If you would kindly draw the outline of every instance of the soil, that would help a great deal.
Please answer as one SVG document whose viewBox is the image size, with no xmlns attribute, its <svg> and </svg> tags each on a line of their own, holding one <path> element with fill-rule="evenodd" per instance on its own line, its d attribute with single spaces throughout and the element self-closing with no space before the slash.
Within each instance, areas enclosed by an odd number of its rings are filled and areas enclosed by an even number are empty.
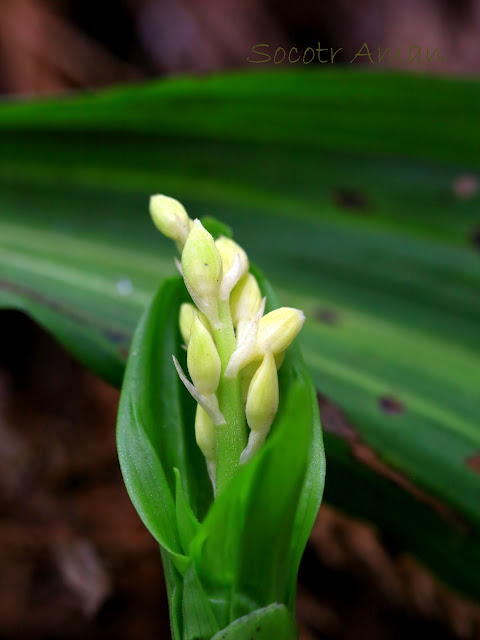
<svg viewBox="0 0 480 640">
<path fill-rule="evenodd" d="M 170 638 L 166 597 L 158 546 L 142 525 L 127 496 L 117 462 L 114 434 L 118 392 L 89 374 L 44 332 L 19 312 L 2 312 L 0 350 L 0 566 L 0 637 L 5 640 L 66 638 L 118 639 Z M 439 640 L 480 638 L 480 610 L 442 587 L 408 555 L 389 550 L 371 526 L 354 521 L 325 505 L 321 509 L 300 569 L 297 611 L 301 640 L 322 638 L 367 640 L 434 637 Z"/>
</svg>

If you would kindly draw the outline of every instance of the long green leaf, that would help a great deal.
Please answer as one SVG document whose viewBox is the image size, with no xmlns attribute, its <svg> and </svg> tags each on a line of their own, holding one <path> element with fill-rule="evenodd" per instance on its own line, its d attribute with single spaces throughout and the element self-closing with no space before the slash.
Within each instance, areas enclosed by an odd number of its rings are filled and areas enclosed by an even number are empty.
<svg viewBox="0 0 480 640">
<path fill-rule="evenodd" d="M 157 235 L 146 214 L 148 194 L 159 191 L 181 198 L 192 216 L 214 215 L 232 225 L 236 237 L 277 287 L 283 303 L 305 309 L 308 318 L 300 341 L 319 392 L 343 410 L 341 415 L 327 402 L 322 406 L 335 417 L 327 422 L 326 448 L 330 459 L 326 498 L 356 515 L 374 520 L 393 540 L 418 555 L 444 579 L 480 599 L 479 563 L 480 501 L 479 477 L 480 423 L 480 261 L 477 247 L 479 194 L 470 175 L 480 171 L 478 106 L 480 86 L 476 81 L 329 70 L 325 73 L 263 73 L 180 80 L 71 99 L 4 105 L 0 110 L 0 299 L 3 306 L 23 308 L 51 331 L 77 356 L 103 376 L 119 385 L 133 329 L 161 278 L 172 273 L 170 246 Z"/>
</svg>

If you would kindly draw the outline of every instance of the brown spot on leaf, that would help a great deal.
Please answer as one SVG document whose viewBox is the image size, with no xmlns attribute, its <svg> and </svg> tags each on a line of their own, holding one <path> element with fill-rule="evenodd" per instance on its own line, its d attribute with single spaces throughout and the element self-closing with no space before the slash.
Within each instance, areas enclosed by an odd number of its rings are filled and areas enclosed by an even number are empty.
<svg viewBox="0 0 480 640">
<path fill-rule="evenodd" d="M 369 445 L 363 441 L 361 436 L 356 429 L 349 421 L 339 406 L 335 404 L 318 392 L 317 395 L 323 431 L 332 434 L 342 439 L 349 445 L 351 454 L 353 458 L 370 469 L 375 473 L 392 482 L 411 495 L 417 500 L 433 509 L 442 519 L 453 524 L 463 531 L 469 531 L 468 526 L 460 515 L 449 506 L 436 497 L 412 482 L 412 480 L 398 470 L 390 466 L 380 458 L 377 452 Z M 480 452 L 478 456 L 480 465 Z"/>
<path fill-rule="evenodd" d="M 458 176 L 454 181 L 452 186 L 454 194 L 458 199 L 466 200 L 471 198 L 477 193 L 478 189 L 478 180 L 477 176 L 470 174 L 466 174 Z"/>
<path fill-rule="evenodd" d="M 337 326 L 340 322 L 340 317 L 337 311 L 333 309 L 327 308 L 316 308 L 313 313 L 314 318 L 318 321 L 331 326 Z"/>
<path fill-rule="evenodd" d="M 358 189 L 350 188 L 335 188 L 332 192 L 332 200 L 334 204 L 342 208 L 359 213 L 365 213 L 368 211 L 369 201 L 363 192 Z"/>
<path fill-rule="evenodd" d="M 379 398 L 379 405 L 382 410 L 383 411 L 388 414 L 399 414 L 404 412 L 405 408 L 404 404 L 400 401 L 393 395 L 385 395 Z"/>
<path fill-rule="evenodd" d="M 107 340 L 115 344 L 119 344 L 126 341 L 127 339 L 125 332 L 114 329 L 108 328 L 104 330 L 104 335 Z"/>
<path fill-rule="evenodd" d="M 466 459 L 466 464 L 468 468 L 469 468 L 478 474 L 480 474 L 480 452 L 479 452 L 475 454 Z"/>
</svg>

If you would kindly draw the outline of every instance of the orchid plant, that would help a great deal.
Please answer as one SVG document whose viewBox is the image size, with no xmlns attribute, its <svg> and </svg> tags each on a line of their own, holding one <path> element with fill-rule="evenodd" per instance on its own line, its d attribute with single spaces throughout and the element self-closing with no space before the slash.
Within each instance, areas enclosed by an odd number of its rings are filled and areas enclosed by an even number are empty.
<svg viewBox="0 0 480 640">
<path fill-rule="evenodd" d="M 246 639 L 289 639 L 297 637 L 294 616 L 296 579 L 299 563 L 322 498 L 325 467 L 316 393 L 294 341 L 306 318 L 301 310 L 279 306 L 270 285 L 250 263 L 246 253 L 232 238 L 229 228 L 212 219 L 192 221 L 180 202 L 159 194 L 150 199 L 150 212 L 157 229 L 174 241 L 182 257 L 175 260 L 181 277 L 164 281 L 135 332 L 123 386 L 118 419 L 118 451 L 126 486 L 142 520 L 160 544 L 169 596 L 173 640 Z"/>
</svg>

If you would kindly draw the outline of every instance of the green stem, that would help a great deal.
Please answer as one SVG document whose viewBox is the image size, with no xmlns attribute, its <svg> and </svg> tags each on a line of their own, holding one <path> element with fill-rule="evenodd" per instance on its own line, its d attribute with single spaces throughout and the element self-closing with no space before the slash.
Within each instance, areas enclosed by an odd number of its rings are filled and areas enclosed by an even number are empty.
<svg viewBox="0 0 480 640">
<path fill-rule="evenodd" d="M 216 490 L 218 495 L 225 486 L 235 474 L 238 468 L 240 455 L 247 443 L 247 431 L 242 396 L 240 374 L 231 380 L 224 377 L 224 372 L 232 354 L 237 347 L 229 305 L 229 301 L 219 301 L 219 316 L 222 326 L 220 330 L 214 330 L 214 336 L 221 362 L 221 376 L 217 394 L 220 409 L 227 423 L 216 428 L 217 448 Z"/>
</svg>

